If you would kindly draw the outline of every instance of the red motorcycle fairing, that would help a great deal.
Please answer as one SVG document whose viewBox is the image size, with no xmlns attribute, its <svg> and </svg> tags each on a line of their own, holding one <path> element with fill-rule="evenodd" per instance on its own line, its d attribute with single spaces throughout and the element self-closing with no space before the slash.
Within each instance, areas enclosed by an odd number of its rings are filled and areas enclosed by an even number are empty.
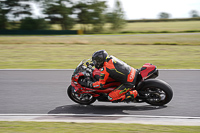
<svg viewBox="0 0 200 133">
<path fill-rule="evenodd" d="M 140 74 L 143 79 L 151 78 L 149 77 L 152 76 L 152 78 L 159 76 L 158 75 L 158 71 L 155 65 L 153 65 L 149 63 L 145 63 L 141 69 L 140 70 Z"/>
<path fill-rule="evenodd" d="M 115 87 L 111 87 L 104 89 L 93 89 L 81 86 L 78 82 L 78 84 L 74 83 L 74 81 L 71 81 L 72 88 L 73 86 L 75 91 L 76 92 L 80 94 L 88 93 L 94 95 L 92 96 L 97 97 L 100 95 L 97 93 L 109 93 L 115 89 L 117 88 Z"/>
<path fill-rule="evenodd" d="M 81 72 L 77 74 L 72 77 L 72 81 L 76 84 L 78 84 L 79 77 L 83 76 L 85 75 Z"/>
</svg>

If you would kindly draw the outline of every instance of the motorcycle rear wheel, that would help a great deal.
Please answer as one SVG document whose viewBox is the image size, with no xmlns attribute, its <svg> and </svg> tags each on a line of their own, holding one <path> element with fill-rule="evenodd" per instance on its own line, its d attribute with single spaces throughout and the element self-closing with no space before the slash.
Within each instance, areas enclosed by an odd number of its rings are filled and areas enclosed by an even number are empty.
<svg viewBox="0 0 200 133">
<path fill-rule="evenodd" d="M 173 92 L 169 84 L 161 80 L 155 79 L 151 79 L 149 80 L 148 80 L 142 88 L 141 91 L 145 92 L 146 98 L 147 96 L 146 103 L 147 103 L 154 106 L 162 106 L 170 102 L 173 96 Z"/>
<path fill-rule="evenodd" d="M 81 95 L 76 93 L 75 91 L 74 93 L 74 88 L 70 85 L 67 90 L 67 93 L 70 99 L 73 101 L 82 105 L 89 105 L 95 102 L 96 101 L 96 97 L 95 99 L 92 95 L 88 94 L 81 94 Z"/>
</svg>

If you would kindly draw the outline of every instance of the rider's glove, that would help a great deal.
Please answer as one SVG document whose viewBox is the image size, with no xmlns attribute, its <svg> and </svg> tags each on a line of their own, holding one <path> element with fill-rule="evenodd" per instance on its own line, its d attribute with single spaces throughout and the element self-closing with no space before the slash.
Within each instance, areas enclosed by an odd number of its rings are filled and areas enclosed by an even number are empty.
<svg viewBox="0 0 200 133">
<path fill-rule="evenodd" d="M 93 82 L 91 81 L 87 81 L 86 83 L 86 87 L 91 88 L 93 88 L 93 84 L 92 86 Z"/>
</svg>

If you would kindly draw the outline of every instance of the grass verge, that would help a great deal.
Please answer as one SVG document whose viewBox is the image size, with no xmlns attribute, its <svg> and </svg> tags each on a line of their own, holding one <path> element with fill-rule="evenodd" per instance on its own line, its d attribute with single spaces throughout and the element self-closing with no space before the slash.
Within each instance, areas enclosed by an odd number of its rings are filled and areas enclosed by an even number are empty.
<svg viewBox="0 0 200 133">
<path fill-rule="evenodd" d="M 13 133 L 11 132 L 20 133 L 36 133 L 34 132 L 41 133 L 91 133 L 100 133 L 104 132 L 109 133 L 146 133 L 144 132 L 153 133 L 164 133 L 162 132 L 169 133 L 199 133 L 200 131 L 200 127 L 198 126 L 169 126 L 163 125 L 165 126 L 157 125 L 152 125 L 132 124 L 126 124 L 96 123 L 74 123 L 54 122 L 5 122 L 1 121 L 0 124 L 0 132 L 5 133 Z"/>
<path fill-rule="evenodd" d="M 93 52 L 101 49 L 105 49 L 109 54 L 115 56 L 129 64 L 135 68 L 139 68 L 145 63 L 151 63 L 156 65 L 160 69 L 200 69 L 200 34 L 162 34 L 158 35 L 156 34 L 152 35 L 144 34 L 143 35 L 139 34 L 140 35 L 120 36 L 116 35 L 112 36 L 100 35 L 102 36 L 33 36 L 11 37 L 0 37 L 0 69 L 72 69 L 76 67 L 79 62 L 83 59 L 91 58 Z"/>
<path fill-rule="evenodd" d="M 117 34 L 113 35 L 96 35 L 76 36 L 26 36 L 0 36 L 0 44 L 63 44 L 68 45 L 72 44 L 91 45 L 119 45 L 123 44 L 134 45 L 154 45 L 158 43 L 160 44 L 164 44 L 171 45 L 171 44 L 176 45 L 200 45 L 200 34 L 196 34 L 188 33 L 189 34 L 184 33 L 182 34 L 133 34 L 121 35 Z"/>
<path fill-rule="evenodd" d="M 200 30 L 200 21 L 176 21 L 172 22 L 141 22 L 127 23 L 122 29 L 115 31 L 111 30 L 111 24 L 108 23 L 104 25 L 104 33 L 140 33 L 172 33 L 195 32 L 199 32 Z M 79 30 L 81 29 L 81 25 L 80 24 L 76 24 L 73 28 L 73 30 Z M 53 25 L 53 28 L 58 30 L 61 29 L 59 25 Z M 92 26 L 91 24 L 88 28 L 88 30 L 92 30 Z"/>
<path fill-rule="evenodd" d="M 191 46 L 157 45 L 80 45 L 50 44 L 6 44 L 0 44 L 0 69 L 71 69 L 75 68 L 82 59 L 86 59 L 91 58 L 93 52 L 100 49 L 104 49 L 111 55 L 113 55 L 129 64 L 135 68 L 139 68 L 145 63 L 151 63 L 156 65 L 160 69 L 200 69 L 200 46 Z"/>
</svg>

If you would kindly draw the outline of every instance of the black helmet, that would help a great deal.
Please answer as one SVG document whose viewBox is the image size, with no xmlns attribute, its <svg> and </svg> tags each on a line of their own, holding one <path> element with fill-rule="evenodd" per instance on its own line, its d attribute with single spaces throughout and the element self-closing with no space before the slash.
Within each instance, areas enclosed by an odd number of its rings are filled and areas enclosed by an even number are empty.
<svg viewBox="0 0 200 133">
<path fill-rule="evenodd" d="M 98 69 L 102 67 L 103 67 L 104 61 L 105 63 L 106 58 L 108 55 L 108 53 L 104 50 L 101 50 L 94 52 L 92 56 L 92 60 L 96 68 Z"/>
</svg>

